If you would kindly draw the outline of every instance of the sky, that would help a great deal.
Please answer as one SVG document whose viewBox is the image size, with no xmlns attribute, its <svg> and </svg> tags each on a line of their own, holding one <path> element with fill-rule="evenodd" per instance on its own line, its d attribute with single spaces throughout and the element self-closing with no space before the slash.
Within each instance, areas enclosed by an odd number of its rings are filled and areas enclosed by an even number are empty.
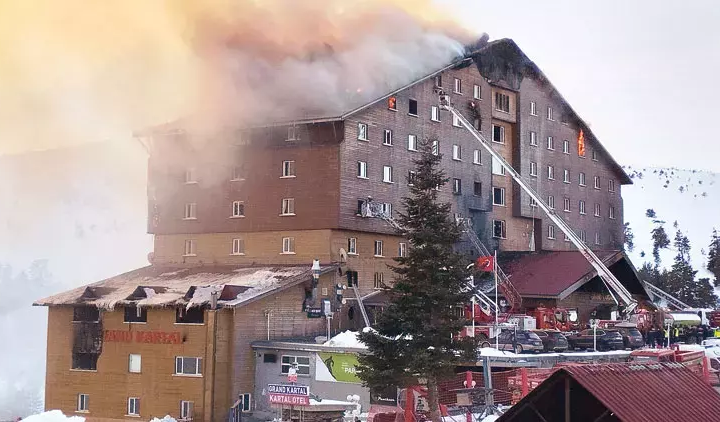
<svg viewBox="0 0 720 422">
<path fill-rule="evenodd" d="M 671 166 L 720 172 L 720 163 L 715 155 L 706 153 L 709 145 L 716 149 L 716 123 L 720 109 L 720 84 L 715 77 L 720 73 L 720 2 L 713 0 L 670 1 L 664 0 L 615 0 L 589 1 L 565 0 L 539 1 L 533 0 L 493 1 L 437 0 L 458 8 L 465 25 L 488 33 L 491 39 L 510 38 L 537 64 L 580 116 L 591 125 L 591 129 L 619 163 L 652 166 Z"/>
</svg>

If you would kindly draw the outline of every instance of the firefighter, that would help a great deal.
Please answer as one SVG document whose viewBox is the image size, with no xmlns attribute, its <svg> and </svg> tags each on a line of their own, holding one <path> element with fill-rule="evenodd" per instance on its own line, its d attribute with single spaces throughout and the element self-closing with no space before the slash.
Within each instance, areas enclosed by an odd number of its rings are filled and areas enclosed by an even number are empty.
<svg viewBox="0 0 720 422">
<path fill-rule="evenodd" d="M 648 331 L 646 337 L 646 344 L 651 347 L 655 346 L 656 336 L 656 332 L 655 327 L 651 327 Z"/>
<path fill-rule="evenodd" d="M 680 330 L 679 327 L 675 327 L 672 332 L 671 343 L 676 343 L 680 334 Z"/>
</svg>

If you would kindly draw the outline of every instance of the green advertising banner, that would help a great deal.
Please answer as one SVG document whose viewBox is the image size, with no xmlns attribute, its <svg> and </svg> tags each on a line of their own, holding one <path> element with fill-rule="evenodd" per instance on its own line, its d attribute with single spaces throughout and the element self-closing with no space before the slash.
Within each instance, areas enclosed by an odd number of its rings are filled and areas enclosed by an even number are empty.
<svg viewBox="0 0 720 422">
<path fill-rule="evenodd" d="M 335 353 L 319 352 L 318 355 L 333 378 L 337 381 L 343 382 L 358 383 L 362 382 L 357 376 L 357 372 L 356 368 L 358 363 L 356 355 L 351 353 Z"/>
</svg>

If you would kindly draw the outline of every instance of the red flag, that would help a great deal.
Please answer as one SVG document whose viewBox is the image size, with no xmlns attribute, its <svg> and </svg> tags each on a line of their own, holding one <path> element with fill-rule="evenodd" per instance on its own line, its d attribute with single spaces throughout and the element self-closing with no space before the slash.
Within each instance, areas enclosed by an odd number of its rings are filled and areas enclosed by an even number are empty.
<svg viewBox="0 0 720 422">
<path fill-rule="evenodd" d="M 494 271 L 494 257 L 492 256 L 482 256 L 477 259 L 476 264 L 478 270 L 486 272 L 490 272 Z"/>
</svg>

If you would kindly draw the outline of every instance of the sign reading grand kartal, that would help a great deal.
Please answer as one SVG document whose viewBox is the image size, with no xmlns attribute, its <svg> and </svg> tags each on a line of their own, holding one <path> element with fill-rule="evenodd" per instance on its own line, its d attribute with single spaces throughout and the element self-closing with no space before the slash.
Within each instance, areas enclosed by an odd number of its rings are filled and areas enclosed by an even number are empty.
<svg viewBox="0 0 720 422">
<path fill-rule="evenodd" d="M 291 405 L 305 406 L 309 405 L 309 387 L 302 385 L 272 384 L 269 384 L 267 390 L 270 404 Z"/>
</svg>

